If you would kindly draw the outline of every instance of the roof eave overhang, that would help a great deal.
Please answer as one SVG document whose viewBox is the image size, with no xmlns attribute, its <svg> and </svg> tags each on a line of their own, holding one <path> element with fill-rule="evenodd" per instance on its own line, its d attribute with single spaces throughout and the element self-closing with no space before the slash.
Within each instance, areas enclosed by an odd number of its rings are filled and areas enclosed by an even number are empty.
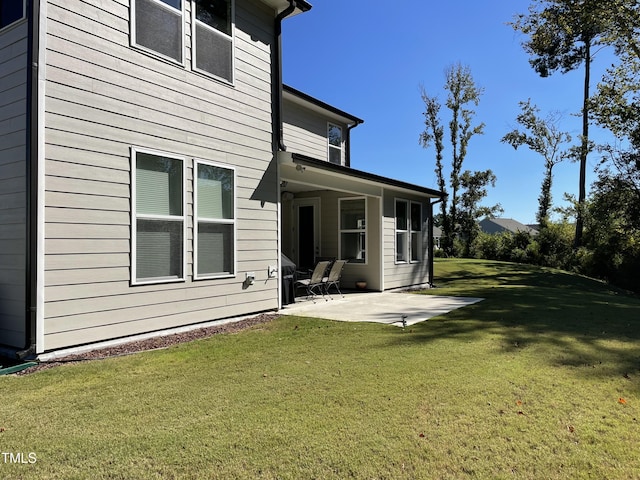
<svg viewBox="0 0 640 480">
<path fill-rule="evenodd" d="M 287 0 L 260 0 L 265 4 L 269 6 L 275 10 L 277 15 L 279 14 L 290 6 L 290 2 Z M 296 0 L 296 9 L 288 16 L 293 16 L 308 11 L 312 8 L 311 4 L 304 0 Z"/>
<path fill-rule="evenodd" d="M 283 95 L 285 99 L 338 121 L 347 125 L 358 125 L 364 123 L 364 120 L 326 103 L 307 94 L 288 85 L 284 84 L 283 87 Z"/>
<path fill-rule="evenodd" d="M 429 198 L 443 198 L 447 195 L 442 192 L 422 186 L 416 185 L 344 166 L 317 159 L 300 154 L 287 152 L 279 152 L 279 160 L 281 165 L 291 167 L 296 172 L 298 181 L 305 183 L 304 174 L 308 168 L 310 172 L 316 172 L 322 174 L 327 178 L 341 179 L 344 182 L 351 182 L 376 188 L 380 190 L 387 188 L 413 195 Z M 324 188 L 331 189 L 334 187 L 333 182 L 329 183 Z"/>
</svg>

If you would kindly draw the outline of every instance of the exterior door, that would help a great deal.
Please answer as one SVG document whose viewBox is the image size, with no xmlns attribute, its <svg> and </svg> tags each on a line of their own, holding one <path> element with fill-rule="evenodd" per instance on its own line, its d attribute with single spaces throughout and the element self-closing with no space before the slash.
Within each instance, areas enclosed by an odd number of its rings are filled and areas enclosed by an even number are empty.
<svg viewBox="0 0 640 480">
<path fill-rule="evenodd" d="M 316 198 L 294 200 L 294 213 L 295 217 L 294 236 L 294 260 L 299 269 L 312 269 L 316 262 L 316 257 L 320 256 L 320 200 Z"/>
</svg>

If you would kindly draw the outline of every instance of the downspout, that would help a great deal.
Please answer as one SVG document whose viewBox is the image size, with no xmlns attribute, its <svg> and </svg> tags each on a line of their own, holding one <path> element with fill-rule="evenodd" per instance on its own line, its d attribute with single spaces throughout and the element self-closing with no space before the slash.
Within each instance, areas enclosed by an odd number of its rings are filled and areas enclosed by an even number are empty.
<svg viewBox="0 0 640 480">
<path fill-rule="evenodd" d="M 352 125 L 347 127 L 346 146 L 345 165 L 350 168 L 351 152 L 351 130 L 355 128 L 363 122 L 361 121 L 355 121 L 357 122 Z"/>
<path fill-rule="evenodd" d="M 39 67 L 38 63 L 40 46 L 39 37 L 40 0 L 29 0 L 27 12 L 28 17 L 27 90 L 26 103 L 27 107 L 26 166 L 26 223 L 25 280 L 25 337 L 24 350 L 17 352 L 17 357 L 22 359 L 34 356 L 36 349 L 37 289 L 37 280 L 38 190 L 38 127 L 39 123 L 38 110 L 38 83 Z"/>
<path fill-rule="evenodd" d="M 286 151 L 287 149 L 284 143 L 284 137 L 282 113 L 283 109 L 282 64 L 282 21 L 288 16 L 295 11 L 297 5 L 295 0 L 289 0 L 289 6 L 275 17 L 275 27 L 276 47 L 274 53 L 274 89 L 275 93 L 274 112 L 274 125 L 278 132 L 277 137 L 277 146 L 276 151 Z"/>
<path fill-rule="evenodd" d="M 282 278 L 282 267 L 281 263 L 282 245 L 282 240 L 281 236 L 282 228 L 281 196 L 279 163 L 277 157 L 279 151 L 286 151 L 288 147 L 284 144 L 283 113 L 282 46 L 282 21 L 299 7 L 303 11 L 307 11 L 312 7 L 304 1 L 299 6 L 296 0 L 289 0 L 289 6 L 281 12 L 275 18 L 274 30 L 276 46 L 273 55 L 273 66 L 274 70 L 272 87 L 273 105 L 273 130 L 275 138 L 272 137 L 275 145 L 274 158 L 277 175 L 277 231 L 279 278 Z M 278 288 L 278 308 L 282 308 L 282 287 L 279 281 Z"/>
<path fill-rule="evenodd" d="M 429 256 L 428 264 L 429 284 L 430 288 L 434 288 L 433 277 L 434 279 L 434 258 L 433 235 L 433 206 L 445 200 L 444 196 L 438 200 L 434 202 L 429 202 L 429 213 L 428 228 L 429 250 L 428 254 Z"/>
</svg>

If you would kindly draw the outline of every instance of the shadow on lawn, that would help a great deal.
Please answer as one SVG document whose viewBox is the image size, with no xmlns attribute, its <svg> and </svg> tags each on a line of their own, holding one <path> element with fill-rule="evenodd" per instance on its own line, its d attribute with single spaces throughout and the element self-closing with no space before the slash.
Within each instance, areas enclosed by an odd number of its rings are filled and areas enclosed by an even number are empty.
<svg viewBox="0 0 640 480">
<path fill-rule="evenodd" d="M 460 338 L 466 341 L 478 339 L 485 333 L 493 333 L 501 337 L 499 349 L 506 353 L 513 353 L 532 346 L 550 346 L 548 362 L 553 365 L 587 368 L 592 375 L 621 375 L 635 377 L 640 387 L 640 299 L 597 281 L 555 270 L 495 262 L 490 264 L 490 272 L 477 272 L 461 263 L 460 268 L 439 279 L 440 289 L 428 293 L 482 297 L 484 301 L 449 313 L 445 316 L 413 326 L 411 334 L 398 336 L 398 342 L 427 342 L 441 338 Z"/>
</svg>

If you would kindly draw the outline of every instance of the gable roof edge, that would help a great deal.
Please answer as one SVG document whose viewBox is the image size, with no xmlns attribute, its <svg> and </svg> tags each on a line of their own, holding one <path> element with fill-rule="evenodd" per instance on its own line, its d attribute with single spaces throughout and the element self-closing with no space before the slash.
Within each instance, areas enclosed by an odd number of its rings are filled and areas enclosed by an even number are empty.
<svg viewBox="0 0 640 480">
<path fill-rule="evenodd" d="M 303 102 L 327 111 L 333 114 L 347 119 L 349 123 L 356 125 L 364 123 L 364 120 L 357 117 L 320 100 L 290 86 L 283 83 L 283 91 L 284 93 L 295 97 Z"/>
</svg>

